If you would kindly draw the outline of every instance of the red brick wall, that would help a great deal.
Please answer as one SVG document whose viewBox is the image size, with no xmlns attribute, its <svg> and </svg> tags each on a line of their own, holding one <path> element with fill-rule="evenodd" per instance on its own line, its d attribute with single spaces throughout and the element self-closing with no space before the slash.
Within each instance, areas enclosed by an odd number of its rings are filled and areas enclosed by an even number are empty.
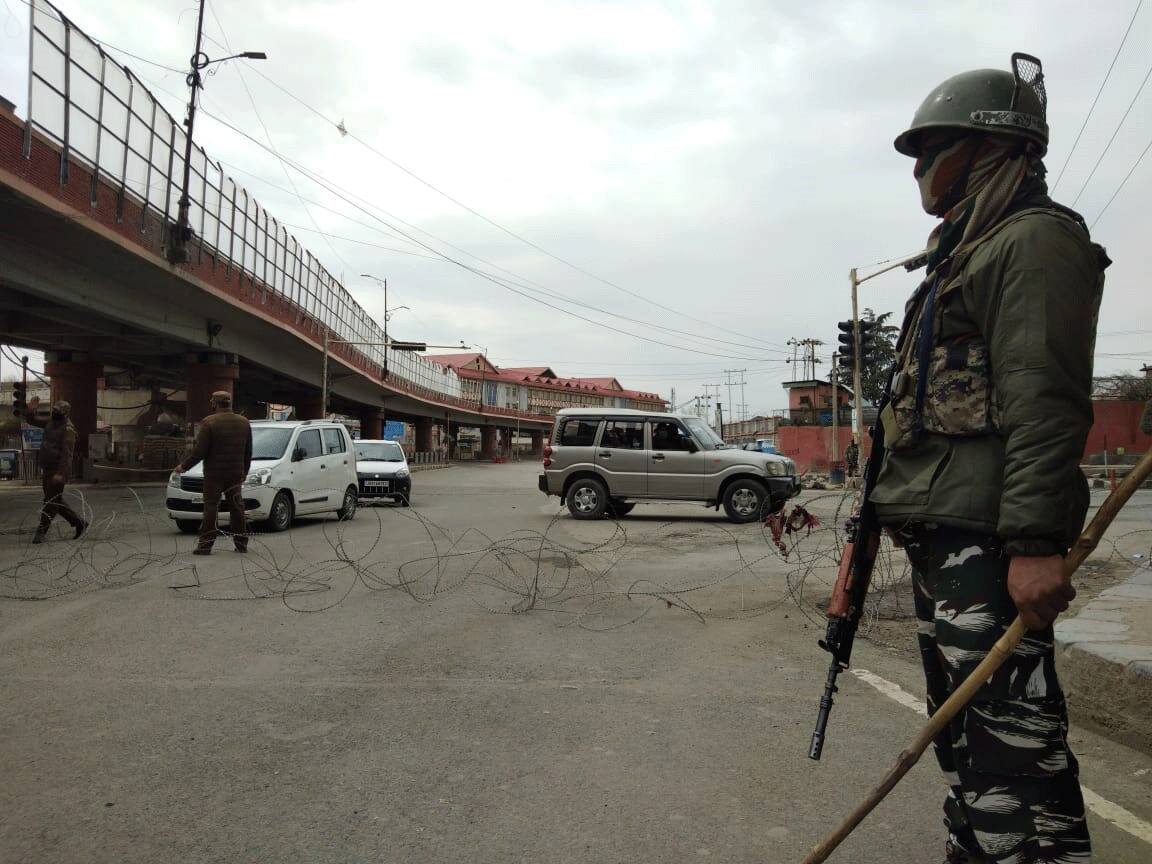
<svg viewBox="0 0 1152 864">
<path fill-rule="evenodd" d="M 776 448 L 779 453 L 793 459 L 796 463 L 798 471 L 802 473 L 810 471 L 820 473 L 827 472 L 829 468 L 832 437 L 832 430 L 830 426 L 782 426 L 777 428 L 776 439 Z M 843 462 L 843 454 L 852 438 L 852 431 L 847 428 L 839 428 L 839 461 Z"/>
<path fill-rule="evenodd" d="M 1118 448 L 1124 448 L 1127 454 L 1142 454 L 1152 448 L 1152 437 L 1141 432 L 1140 425 L 1145 406 L 1144 402 L 1112 400 L 1097 400 L 1093 402 L 1094 422 L 1085 447 L 1085 456 L 1100 454 L 1107 450 L 1114 454 Z"/>
</svg>

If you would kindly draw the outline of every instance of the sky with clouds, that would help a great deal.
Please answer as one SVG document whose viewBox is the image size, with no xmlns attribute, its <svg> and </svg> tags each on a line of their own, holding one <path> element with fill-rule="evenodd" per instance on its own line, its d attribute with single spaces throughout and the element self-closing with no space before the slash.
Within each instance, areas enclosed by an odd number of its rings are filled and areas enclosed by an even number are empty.
<svg viewBox="0 0 1152 864">
<path fill-rule="evenodd" d="M 394 337 L 481 346 L 501 365 L 551 365 L 560 375 L 616 375 L 626 386 L 675 394 L 680 402 L 725 379 L 725 369 L 746 369 L 748 409 L 755 414 L 786 405 L 781 382 L 792 377 L 788 339 L 817 338 L 826 373 L 837 321 L 850 315 L 848 270 L 920 249 L 934 221 L 921 212 L 910 163 L 890 146 L 934 84 L 966 68 L 1006 67 L 1013 50 L 1031 52 L 1044 60 L 1053 140 L 1046 163 L 1055 182 L 1131 18 L 1137 0 L 1102 0 L 1094 5 L 1056 0 L 1001 2 L 670 2 L 394 2 L 390 0 L 218 0 L 208 6 L 206 51 L 213 58 L 248 49 L 267 51 L 268 61 L 225 63 L 206 82 L 196 138 L 344 282 L 371 314 L 381 317 L 383 297 L 362 272 L 388 277 L 393 315 Z M 1152 7 L 1141 11 L 1054 196 L 1094 221 L 1152 138 L 1152 87 L 1142 91 L 1089 183 L 1089 175 L 1149 71 Z M 1146 204 L 1152 180 L 1152 155 L 1138 167 L 1093 230 L 1113 258 L 1100 319 L 1097 372 L 1136 370 L 1151 359 L 1152 298 L 1140 273 L 1148 259 Z M 92 37 L 161 66 L 118 55 L 177 117 L 184 115 L 184 73 L 191 52 L 197 16 L 193 0 L 67 0 L 59 8 Z M 423 233 L 416 235 L 440 251 L 519 283 L 519 294 L 433 256 L 279 162 L 273 154 L 211 118 L 210 113 Z M 22 110 L 26 101 L 27 7 L 24 0 L 0 0 L 0 90 Z M 898 270 L 862 286 L 862 304 L 881 312 L 901 309 L 917 278 Z"/>
</svg>

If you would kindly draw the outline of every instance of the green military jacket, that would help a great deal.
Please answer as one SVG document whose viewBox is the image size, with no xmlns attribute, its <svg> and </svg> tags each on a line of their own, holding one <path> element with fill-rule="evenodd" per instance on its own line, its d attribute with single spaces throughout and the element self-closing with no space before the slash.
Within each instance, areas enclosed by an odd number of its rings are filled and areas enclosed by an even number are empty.
<svg viewBox="0 0 1152 864">
<path fill-rule="evenodd" d="M 192 452 L 181 465 L 181 470 L 187 471 L 198 462 L 204 461 L 204 478 L 229 483 L 241 481 L 248 473 L 252 459 L 252 435 L 250 423 L 247 418 L 230 411 L 223 411 L 209 415 L 203 419 L 198 430 Z"/>
<path fill-rule="evenodd" d="M 882 524 L 895 526 L 913 522 L 953 526 L 1000 536 L 1009 555 L 1045 555 L 1066 551 L 1081 530 L 1088 506 L 1087 483 L 1079 465 L 1093 416 L 1090 396 L 1096 322 L 1107 258 L 1101 248 L 1091 243 L 1083 224 L 1053 209 L 1047 196 L 1037 196 L 1018 207 L 967 254 L 939 266 L 931 354 L 921 353 L 917 340 L 924 312 L 910 304 L 890 405 L 881 416 L 888 446 L 872 497 Z M 916 388 L 920 368 L 928 369 L 917 423 Z"/>
</svg>

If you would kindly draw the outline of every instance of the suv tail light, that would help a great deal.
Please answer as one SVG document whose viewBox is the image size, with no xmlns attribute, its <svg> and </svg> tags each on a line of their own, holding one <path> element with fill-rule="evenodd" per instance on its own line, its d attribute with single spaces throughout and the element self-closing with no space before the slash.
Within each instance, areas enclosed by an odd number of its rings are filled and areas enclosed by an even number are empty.
<svg viewBox="0 0 1152 864">
<path fill-rule="evenodd" d="M 550 445 L 546 445 L 543 451 L 543 465 L 545 468 L 549 467 L 552 463 L 550 456 L 554 453 L 553 449 Z"/>
</svg>

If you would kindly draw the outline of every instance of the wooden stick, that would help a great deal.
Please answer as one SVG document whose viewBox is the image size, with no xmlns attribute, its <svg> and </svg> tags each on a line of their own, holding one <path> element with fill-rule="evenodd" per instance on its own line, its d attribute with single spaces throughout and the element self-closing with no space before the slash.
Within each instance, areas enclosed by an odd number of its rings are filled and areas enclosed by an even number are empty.
<svg viewBox="0 0 1152 864">
<path fill-rule="evenodd" d="M 822 864 L 839 845 L 887 795 L 913 766 L 936 737 L 966 705 L 1010 656 L 1026 633 L 1026 627 L 1018 616 L 978 666 L 939 708 L 916 738 L 900 753 L 895 764 L 889 769 L 880 782 L 844 820 L 803 859 L 803 864 Z M 1070 551 L 1065 561 L 1066 570 L 1070 577 L 1095 549 L 1106 530 L 1137 488 L 1152 474 L 1152 451 L 1147 452 L 1103 503 Z"/>
</svg>

